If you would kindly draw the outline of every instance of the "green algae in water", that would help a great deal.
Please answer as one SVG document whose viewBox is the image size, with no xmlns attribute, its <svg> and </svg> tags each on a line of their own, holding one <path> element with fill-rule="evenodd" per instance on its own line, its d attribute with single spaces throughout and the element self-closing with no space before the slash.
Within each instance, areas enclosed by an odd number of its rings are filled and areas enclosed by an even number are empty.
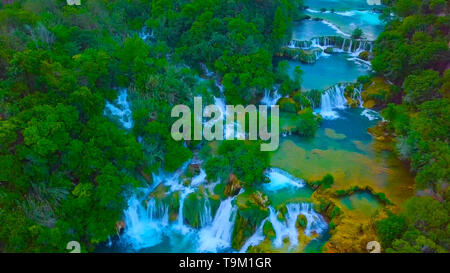
<svg viewBox="0 0 450 273">
<path fill-rule="evenodd" d="M 358 192 L 348 196 L 347 196 L 340 198 L 340 203 L 350 210 L 357 210 L 369 216 L 374 214 L 378 208 L 382 207 L 381 206 L 380 202 L 371 194 L 367 192 Z"/>
</svg>

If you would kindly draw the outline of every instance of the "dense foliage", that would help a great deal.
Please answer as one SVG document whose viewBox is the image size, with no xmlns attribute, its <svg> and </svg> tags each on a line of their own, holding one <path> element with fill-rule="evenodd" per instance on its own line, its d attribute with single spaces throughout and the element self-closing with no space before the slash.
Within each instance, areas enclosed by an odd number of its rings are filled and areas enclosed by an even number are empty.
<svg viewBox="0 0 450 273">
<path fill-rule="evenodd" d="M 450 151 L 449 147 L 450 125 L 449 117 L 450 111 L 449 89 L 450 79 L 448 67 L 450 56 L 448 46 L 449 32 L 448 2 L 439 0 L 421 1 L 398 0 L 389 2 L 386 14 L 393 10 L 397 16 L 392 18 L 385 17 L 389 21 L 384 32 L 379 36 L 374 49 L 375 57 L 371 64 L 377 72 L 401 88 L 400 95 L 395 97 L 382 113 L 389 122 L 389 128 L 396 134 L 397 150 L 400 157 L 410 163 L 412 171 L 416 173 L 415 187 L 419 197 L 414 197 L 408 200 L 399 216 L 393 215 L 377 223 L 378 234 L 388 251 L 399 252 L 440 252 L 449 250 L 449 198 L 448 181 L 450 176 L 449 159 Z"/>
<path fill-rule="evenodd" d="M 161 167 L 169 171 L 177 169 L 192 156 L 192 149 L 198 142 L 187 143 L 175 142 L 170 136 L 170 110 L 174 104 L 192 105 L 193 94 L 205 94 L 208 86 L 198 84 L 198 76 L 202 64 L 216 71 L 226 89 L 226 98 L 231 103 L 250 100 L 261 94 L 275 82 L 282 83 L 286 78 L 277 76 L 272 66 L 273 51 L 286 41 L 295 12 L 301 0 L 241 1 L 197 0 L 119 0 L 113 1 L 83 0 L 81 6 L 68 6 L 65 0 L 49 0 L 43 1 L 19 0 L 0 5 L 0 167 L 0 251 L 17 252 L 41 252 L 64 251 L 68 241 L 80 241 L 84 251 L 90 251 L 116 231 L 115 223 L 120 219 L 128 191 L 143 183 L 151 183 L 151 173 Z M 261 178 L 262 170 L 268 162 L 263 158 L 259 161 L 247 160 L 254 152 L 245 153 L 245 148 L 224 145 L 221 149 L 233 149 L 229 156 L 219 160 L 231 160 L 233 171 L 248 184 Z M 127 131 L 113 116 L 104 114 L 105 101 L 115 101 L 118 91 L 127 88 L 131 103 L 134 127 Z"/>
</svg>

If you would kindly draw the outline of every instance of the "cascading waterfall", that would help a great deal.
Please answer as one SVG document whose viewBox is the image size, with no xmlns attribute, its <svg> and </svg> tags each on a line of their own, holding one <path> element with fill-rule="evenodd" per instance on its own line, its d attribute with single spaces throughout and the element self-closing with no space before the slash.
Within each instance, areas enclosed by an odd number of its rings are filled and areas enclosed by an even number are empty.
<svg viewBox="0 0 450 273">
<path fill-rule="evenodd" d="M 288 187 L 301 188 L 305 186 L 305 182 L 301 179 L 294 177 L 288 173 L 280 169 L 276 168 L 270 168 L 265 172 L 265 176 L 269 178 L 270 182 L 263 185 L 264 188 L 269 191 L 275 191 Z"/>
<path fill-rule="evenodd" d="M 148 188 L 140 189 L 140 199 L 137 194 L 128 200 L 128 208 L 124 211 L 125 233 L 123 237 L 126 242 L 130 244 L 133 249 L 137 250 L 154 246 L 161 243 L 164 236 L 171 238 L 173 234 L 192 235 L 199 231 L 187 227 L 184 223 L 183 211 L 185 198 L 207 180 L 203 169 L 200 170 L 200 174 L 194 177 L 190 186 L 184 186 L 179 176 L 186 171 L 189 162 L 187 162 L 174 173 L 167 174 L 162 172 L 153 175 L 154 186 Z M 168 192 L 180 191 L 178 217 L 172 224 L 169 220 L 169 210 L 168 205 L 161 201 L 151 198 L 147 199 L 150 193 L 161 183 L 170 188 Z M 200 212 L 202 225 L 208 225 L 211 221 L 212 217 L 209 202 L 205 201 L 204 207 L 204 211 Z"/>
<path fill-rule="evenodd" d="M 231 246 L 231 238 L 235 220 L 236 215 L 237 207 L 232 204 L 235 197 L 231 197 L 222 201 L 211 224 L 201 229 L 199 233 L 199 243 L 198 250 L 201 252 L 217 252 L 218 250 L 230 248 Z"/>
<path fill-rule="evenodd" d="M 309 203 L 304 203 L 300 204 L 295 204 L 295 208 L 292 210 L 296 211 L 300 205 L 300 209 L 299 214 L 301 214 L 305 216 L 307 220 L 307 225 L 305 229 L 305 235 L 310 237 L 313 233 L 320 234 L 325 231 L 328 227 L 328 226 L 325 220 L 322 215 L 313 210 L 312 205 Z M 289 212 L 289 207 L 288 210 Z"/>
<path fill-rule="evenodd" d="M 244 244 L 242 248 L 241 248 L 239 252 L 241 253 L 245 253 L 251 245 L 252 246 L 256 246 L 260 244 L 265 238 L 265 234 L 264 236 L 263 231 L 264 224 L 268 221 L 267 217 L 266 219 L 264 219 L 255 232 Z"/>
<path fill-rule="evenodd" d="M 369 109 L 364 109 L 361 115 L 364 116 L 371 121 L 376 120 L 384 120 L 377 111 Z"/>
<path fill-rule="evenodd" d="M 184 203 L 186 196 L 195 191 L 191 188 L 185 188 L 185 189 L 182 193 L 181 191 L 179 202 L 179 207 L 177 223 L 177 228 L 183 233 L 181 234 L 186 234 L 189 230 L 189 229 L 184 223 L 184 217 L 183 213 Z"/>
<path fill-rule="evenodd" d="M 278 93 L 278 88 L 274 88 L 273 92 L 271 95 L 271 91 L 268 89 L 265 90 L 265 92 L 264 96 L 261 101 L 261 104 L 271 106 L 275 105 L 282 96 Z"/>
<path fill-rule="evenodd" d="M 321 97 L 321 105 L 320 112 L 321 116 L 327 119 L 335 119 L 339 117 L 338 113 L 337 113 L 332 109 L 344 109 L 347 104 L 347 100 L 345 97 L 345 85 L 338 84 L 324 92 Z"/>
<path fill-rule="evenodd" d="M 210 78 L 214 76 L 215 75 L 214 72 L 210 71 L 207 66 L 203 63 L 200 64 L 200 65 L 203 71 L 206 76 L 206 77 Z"/>
<path fill-rule="evenodd" d="M 122 126 L 127 129 L 131 129 L 133 125 L 132 114 L 132 112 L 130 108 L 130 105 L 127 100 L 128 94 L 127 95 L 127 90 L 128 89 L 124 88 L 119 90 L 118 97 L 114 102 L 114 103 L 107 101 L 105 106 L 104 115 L 108 115 L 109 114 L 117 118 Z"/>
<path fill-rule="evenodd" d="M 154 32 L 152 29 L 150 33 L 148 29 L 148 28 L 144 26 L 138 34 L 138 35 L 141 39 L 145 41 L 146 40 L 150 38 L 154 38 Z"/>
<path fill-rule="evenodd" d="M 287 211 L 287 215 L 285 215 L 285 221 L 280 221 L 277 216 L 278 212 L 272 207 L 269 207 L 270 212 L 269 219 L 275 231 L 276 236 L 273 242 L 274 246 L 278 248 L 282 247 L 284 238 L 289 238 L 290 248 L 298 246 L 298 231 L 296 225 L 297 218 L 300 214 L 304 215 L 307 220 L 307 225 L 305 229 L 305 235 L 310 236 L 314 233 L 320 234 L 326 230 L 328 226 L 326 222 L 322 216 L 313 210 L 310 203 L 298 203 L 294 204 L 290 204 L 286 205 Z"/>
<path fill-rule="evenodd" d="M 220 110 L 220 117 L 223 121 L 225 124 L 225 126 L 224 139 L 233 138 L 234 138 L 234 136 L 238 138 L 242 137 L 245 138 L 245 132 L 241 133 L 239 129 L 242 128 L 240 124 L 236 121 L 234 123 L 230 124 L 225 123 L 226 119 L 228 115 L 228 111 L 226 109 L 225 99 L 221 97 L 214 97 L 214 103 Z M 209 120 L 203 123 L 206 126 L 212 126 L 212 124 L 210 124 Z"/>
</svg>

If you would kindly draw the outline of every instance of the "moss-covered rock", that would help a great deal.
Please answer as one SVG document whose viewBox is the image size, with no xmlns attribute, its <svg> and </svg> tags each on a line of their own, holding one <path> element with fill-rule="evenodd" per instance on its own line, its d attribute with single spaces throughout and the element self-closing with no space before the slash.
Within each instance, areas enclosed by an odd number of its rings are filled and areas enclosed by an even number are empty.
<svg viewBox="0 0 450 273">
<path fill-rule="evenodd" d="M 297 92 L 292 96 L 293 100 L 298 104 L 296 105 L 300 106 L 301 111 L 302 110 L 306 108 L 311 108 L 312 106 L 310 101 L 306 95 L 302 92 Z"/>
<path fill-rule="evenodd" d="M 308 49 L 295 48 L 287 47 L 282 47 L 276 54 L 277 56 L 290 59 L 301 61 L 301 62 L 311 64 L 316 62 L 317 60 L 317 56 L 321 54 L 322 53 L 322 49 L 318 48 Z"/>
<path fill-rule="evenodd" d="M 359 55 L 358 57 L 363 60 L 368 61 L 369 61 L 369 59 L 370 53 L 367 51 L 362 51 Z"/>
<path fill-rule="evenodd" d="M 324 52 L 328 54 L 333 54 L 334 52 L 333 47 L 329 47 L 325 49 Z"/>
<path fill-rule="evenodd" d="M 298 228 L 300 227 L 305 228 L 307 225 L 307 219 L 303 214 L 299 214 L 296 221 L 296 227 Z"/>
<path fill-rule="evenodd" d="M 292 113 L 297 113 L 300 107 L 299 106 L 293 98 L 281 98 L 278 102 L 277 104 L 279 105 L 281 111 Z"/>
<path fill-rule="evenodd" d="M 263 233 L 265 237 L 271 240 L 275 239 L 276 235 L 275 231 L 271 222 L 270 221 L 266 221 L 263 226 Z"/>
<path fill-rule="evenodd" d="M 377 77 L 372 77 L 370 81 L 364 84 L 364 90 L 361 95 L 364 102 L 364 107 L 369 108 L 380 108 L 393 99 L 397 91 L 395 87 L 386 82 L 383 78 Z"/>
<path fill-rule="evenodd" d="M 190 194 L 185 198 L 184 203 L 183 210 L 184 222 L 194 228 L 198 228 L 205 224 L 202 221 L 207 218 L 205 217 L 208 212 L 204 209 L 210 207 L 212 216 L 218 208 L 220 204 L 220 200 L 216 198 L 210 197 L 202 186 L 197 191 Z"/>
<path fill-rule="evenodd" d="M 248 238 L 254 233 L 263 220 L 268 217 L 269 213 L 269 209 L 268 208 L 269 204 L 268 197 L 259 191 L 253 191 L 249 190 L 239 195 L 236 199 L 236 204 L 238 208 L 235 224 L 233 231 L 232 242 L 232 247 L 235 249 L 240 249 Z"/>
<path fill-rule="evenodd" d="M 239 180 L 235 174 L 230 174 L 228 178 L 227 182 L 224 189 L 224 195 L 227 196 L 234 196 L 239 193 L 243 185 L 242 181 Z"/>
</svg>

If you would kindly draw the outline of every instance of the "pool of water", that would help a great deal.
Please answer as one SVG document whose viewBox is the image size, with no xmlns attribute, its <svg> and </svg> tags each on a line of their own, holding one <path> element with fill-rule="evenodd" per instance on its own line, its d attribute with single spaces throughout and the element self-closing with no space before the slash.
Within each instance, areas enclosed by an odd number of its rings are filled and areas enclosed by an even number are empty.
<svg viewBox="0 0 450 273">
<path fill-rule="evenodd" d="M 313 18 L 320 18 L 326 20 L 321 24 L 329 23 L 329 28 L 333 27 L 339 29 L 341 32 L 341 36 L 349 37 L 352 33 L 357 27 L 361 28 L 363 32 L 363 36 L 369 40 L 375 40 L 378 35 L 382 32 L 384 27 L 382 22 L 379 18 L 379 13 L 368 10 L 350 10 L 339 12 L 322 12 L 318 10 L 308 9 L 303 12 Z"/>
<path fill-rule="evenodd" d="M 381 207 L 381 205 L 377 199 L 371 194 L 368 192 L 358 192 L 348 196 L 347 196 L 340 198 L 340 203 L 350 210 L 355 210 L 359 211 L 368 216 L 373 215 L 376 211 L 377 209 Z"/>
<path fill-rule="evenodd" d="M 277 168 L 273 168 L 266 171 L 266 175 L 270 180 L 272 182 L 262 185 L 262 191 L 268 196 L 271 206 L 277 208 L 283 204 L 294 203 L 299 203 L 307 201 L 312 197 L 313 191 L 304 181 L 289 174 L 289 173 Z"/>
<path fill-rule="evenodd" d="M 353 9 L 372 9 L 376 7 L 380 7 L 380 0 L 324 0 L 306 0 L 304 5 L 314 9 L 320 10 L 321 8 L 325 8 L 329 10 L 333 9 L 337 11 Z"/>
<path fill-rule="evenodd" d="M 370 186 L 377 192 L 384 192 L 390 200 L 396 203 L 400 203 L 407 199 L 412 193 L 413 176 L 409 173 L 407 166 L 397 159 L 394 153 L 386 151 L 377 151 L 373 138 L 366 130 L 378 122 L 363 115 L 364 109 L 358 108 L 347 108 L 342 110 L 336 110 L 339 118 L 332 120 L 324 120 L 313 138 L 301 138 L 293 135 L 281 138 L 279 149 L 271 155 L 271 166 L 283 169 L 295 176 L 311 181 L 321 180 L 327 174 L 333 175 L 335 179 L 334 188 L 347 189 L 353 186 Z"/>
<path fill-rule="evenodd" d="M 292 75 L 296 66 L 300 66 L 303 71 L 302 81 L 302 88 L 306 90 L 316 89 L 323 90 L 333 86 L 338 83 L 343 82 L 353 82 L 360 76 L 369 74 L 371 69 L 367 65 L 358 63 L 351 59 L 351 54 L 340 53 L 338 54 L 333 54 L 325 57 L 321 57 L 313 64 L 304 64 L 298 61 L 289 60 L 289 71 Z"/>
<path fill-rule="evenodd" d="M 315 37 L 324 36 L 335 36 L 340 34 L 337 31 L 324 21 L 307 20 L 303 20 L 295 23 L 293 32 L 292 39 L 297 40 L 304 41 L 309 40 Z"/>
</svg>

